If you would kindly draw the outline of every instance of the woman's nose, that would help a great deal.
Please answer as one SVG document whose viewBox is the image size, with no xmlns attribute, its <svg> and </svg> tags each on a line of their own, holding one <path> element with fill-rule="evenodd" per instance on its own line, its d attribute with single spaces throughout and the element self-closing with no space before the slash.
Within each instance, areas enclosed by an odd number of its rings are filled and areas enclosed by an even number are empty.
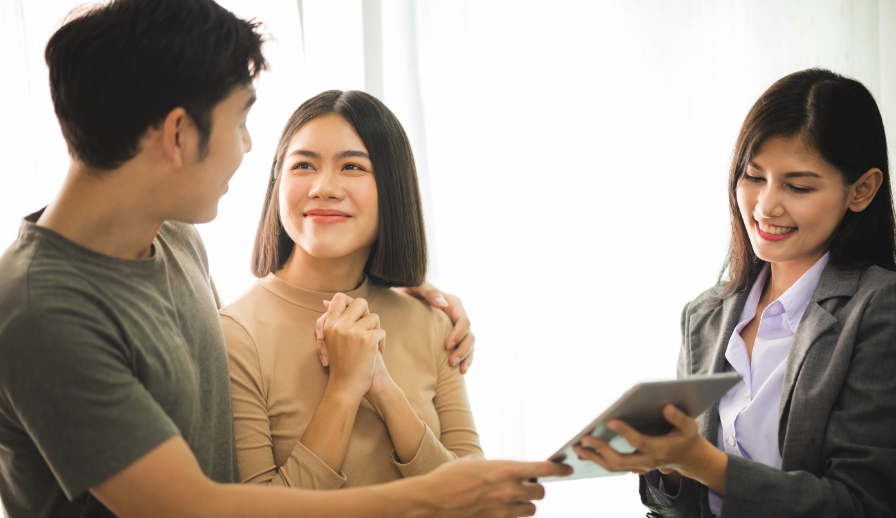
<svg viewBox="0 0 896 518">
<path fill-rule="evenodd" d="M 309 197 L 313 198 L 328 199 L 342 199 L 344 194 L 341 188 L 339 176 L 330 172 L 322 171 L 315 178 L 309 193 Z"/>
<path fill-rule="evenodd" d="M 756 210 L 761 216 L 770 218 L 782 216 L 784 212 L 781 200 L 779 189 L 773 186 L 768 186 L 760 191 L 757 199 Z"/>
</svg>

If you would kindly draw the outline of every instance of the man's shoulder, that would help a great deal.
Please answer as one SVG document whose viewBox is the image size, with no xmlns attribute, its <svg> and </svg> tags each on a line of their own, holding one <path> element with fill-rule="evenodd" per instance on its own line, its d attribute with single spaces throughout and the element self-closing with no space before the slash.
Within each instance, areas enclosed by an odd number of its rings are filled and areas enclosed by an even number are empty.
<svg viewBox="0 0 896 518">
<path fill-rule="evenodd" d="M 38 315 L 62 306 L 79 306 L 78 302 L 91 295 L 84 293 L 85 289 L 90 290 L 90 284 L 81 282 L 81 272 L 65 253 L 43 239 L 39 233 L 22 232 L 16 240 L 0 257 L 0 329 L 5 319 L 28 312 Z"/>
<path fill-rule="evenodd" d="M 173 249 L 181 253 L 186 253 L 194 259 L 199 261 L 207 272 L 208 270 L 208 262 L 207 253 L 200 234 L 193 224 L 169 220 L 164 223 L 159 231 L 159 237 L 167 243 Z"/>
</svg>

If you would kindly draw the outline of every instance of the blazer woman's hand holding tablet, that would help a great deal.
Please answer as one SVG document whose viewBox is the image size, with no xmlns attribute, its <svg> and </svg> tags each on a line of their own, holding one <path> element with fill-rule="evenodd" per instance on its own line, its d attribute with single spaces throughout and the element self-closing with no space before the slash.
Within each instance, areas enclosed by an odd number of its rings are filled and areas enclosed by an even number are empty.
<svg viewBox="0 0 896 518">
<path fill-rule="evenodd" d="M 698 480 L 720 494 L 725 494 L 725 471 L 727 467 L 727 455 L 700 435 L 696 421 L 670 403 L 663 408 L 664 417 L 674 427 L 672 431 L 662 436 L 650 436 L 642 434 L 620 420 L 608 421 L 607 427 L 622 437 L 636 450 L 632 453 L 623 454 L 616 451 L 602 439 L 590 436 L 582 437 L 582 446 L 576 446 L 575 450 L 580 456 L 596 463 L 608 471 L 615 472 L 631 471 L 642 475 L 657 469 L 662 472 L 665 486 L 669 491 L 677 494 L 682 475 Z"/>
</svg>

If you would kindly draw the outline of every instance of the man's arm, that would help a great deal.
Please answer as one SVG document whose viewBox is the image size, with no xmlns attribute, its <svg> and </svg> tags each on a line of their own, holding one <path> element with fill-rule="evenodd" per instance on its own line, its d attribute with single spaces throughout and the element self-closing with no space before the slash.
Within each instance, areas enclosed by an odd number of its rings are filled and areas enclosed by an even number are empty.
<svg viewBox="0 0 896 518">
<path fill-rule="evenodd" d="M 570 469 L 564 465 L 545 462 L 527 463 L 504 461 L 462 460 L 445 465 L 427 475 L 381 485 L 330 492 L 248 485 L 217 484 L 205 477 L 187 444 L 178 436 L 165 442 L 123 470 L 89 490 L 119 518 L 135 518 L 165 516 L 176 518 L 296 517 L 313 518 L 369 517 L 374 518 L 423 517 L 444 518 L 533 516 L 535 508 L 531 501 L 541 499 L 545 493 L 543 487 L 526 481 L 536 477 L 569 474 Z"/>
</svg>

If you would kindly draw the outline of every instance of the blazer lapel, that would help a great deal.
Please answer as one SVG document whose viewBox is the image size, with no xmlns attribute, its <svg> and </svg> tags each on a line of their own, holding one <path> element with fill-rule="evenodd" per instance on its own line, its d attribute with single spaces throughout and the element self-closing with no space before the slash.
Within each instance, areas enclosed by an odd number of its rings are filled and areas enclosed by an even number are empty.
<svg viewBox="0 0 896 518">
<path fill-rule="evenodd" d="M 692 354 L 689 375 L 698 374 L 720 373 L 725 370 L 725 354 L 730 337 L 738 322 L 750 290 L 744 290 L 739 293 L 727 296 L 722 302 L 721 306 L 716 306 L 704 312 L 693 314 L 690 318 L 688 339 Z M 699 432 L 712 443 L 716 444 L 719 421 L 718 401 L 698 418 Z"/>
<path fill-rule="evenodd" d="M 805 359 L 812 347 L 826 331 L 838 323 L 838 319 L 831 314 L 823 305 L 825 301 L 837 297 L 850 297 L 855 294 L 862 271 L 852 269 L 842 270 L 828 263 L 823 272 L 812 298 L 801 320 L 789 352 L 783 381 L 779 411 L 779 448 L 783 450 L 787 416 L 789 416 L 796 382 Z"/>
</svg>

